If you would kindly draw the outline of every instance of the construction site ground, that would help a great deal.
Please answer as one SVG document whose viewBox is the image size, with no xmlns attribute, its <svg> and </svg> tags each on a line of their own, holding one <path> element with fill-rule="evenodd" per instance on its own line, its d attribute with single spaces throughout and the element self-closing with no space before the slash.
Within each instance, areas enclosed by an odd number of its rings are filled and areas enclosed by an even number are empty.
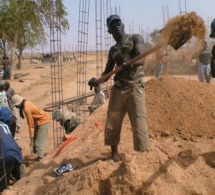
<svg viewBox="0 0 215 195">
<path fill-rule="evenodd" d="M 165 195 L 169 194 L 174 195 L 215 195 L 215 144 L 214 140 L 215 136 L 215 80 L 211 84 L 199 83 L 197 79 L 197 75 L 181 75 L 179 76 L 164 76 L 160 79 L 156 79 L 152 76 L 145 76 L 146 86 L 146 102 L 148 129 L 150 134 L 151 151 L 147 153 L 138 153 L 133 150 L 133 145 L 132 130 L 127 115 L 123 124 L 120 146 L 119 144 L 119 150 L 121 161 L 116 163 L 109 159 L 110 152 L 110 148 L 104 145 L 104 134 L 94 123 L 99 122 L 103 128 L 106 116 L 108 101 L 101 107 L 96 110 L 92 115 L 88 116 L 85 123 L 78 126 L 71 135 L 77 136 L 77 139 L 69 143 L 61 152 L 58 156 L 54 158 L 56 152 L 60 146 L 54 149 L 53 142 L 53 128 L 51 124 L 46 146 L 46 157 L 39 163 L 34 161 L 35 156 L 31 154 L 29 145 L 30 141 L 26 119 L 20 119 L 21 125 L 21 133 L 15 135 L 21 139 L 16 141 L 22 149 L 25 174 L 23 178 L 1 194 L 6 195 L 37 195 L 41 194 L 54 195 L 58 194 L 87 195 Z M 25 59 L 22 70 L 15 70 L 15 80 L 10 81 L 11 87 L 15 89 L 17 93 L 36 104 L 39 107 L 44 108 L 51 103 L 50 64 L 30 64 Z M 67 62 L 63 64 L 63 83 L 64 99 L 68 99 L 75 96 L 77 87 L 76 78 L 76 62 Z M 76 169 L 61 176 L 57 176 L 52 170 L 59 167 L 64 163 L 69 163 L 78 165 Z M 95 64 L 88 64 L 87 75 L 87 80 L 96 75 Z"/>
</svg>

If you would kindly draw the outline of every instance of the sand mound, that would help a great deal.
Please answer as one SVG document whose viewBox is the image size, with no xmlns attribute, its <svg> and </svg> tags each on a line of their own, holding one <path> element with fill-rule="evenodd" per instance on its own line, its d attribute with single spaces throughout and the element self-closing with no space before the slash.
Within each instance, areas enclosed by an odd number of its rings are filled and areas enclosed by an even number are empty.
<svg viewBox="0 0 215 195">
<path fill-rule="evenodd" d="M 72 134 L 77 135 L 78 139 L 70 143 L 57 157 L 53 158 L 57 149 L 51 153 L 30 171 L 24 178 L 19 181 L 9 190 L 2 194 L 47 194 L 108 195 L 139 195 L 143 194 L 150 195 L 158 194 L 160 195 L 173 194 L 177 195 L 186 194 L 203 194 L 212 195 L 215 191 L 215 185 L 213 181 L 215 176 L 215 153 L 212 139 L 206 138 L 215 136 L 211 128 L 214 126 L 213 111 L 213 99 L 215 92 L 214 86 L 203 84 L 193 81 L 189 81 L 177 78 L 163 78 L 156 80 L 151 80 L 146 83 L 146 101 L 148 117 L 148 124 L 151 137 L 151 147 L 152 151 L 148 153 L 138 153 L 133 151 L 132 132 L 127 116 L 124 122 L 119 150 L 122 160 L 118 163 L 108 160 L 110 149 L 103 144 L 103 132 L 99 131 L 94 122 L 99 122 L 104 126 L 108 102 L 89 117 L 85 124 L 79 126 Z M 67 173 L 62 177 L 57 176 L 53 173 L 53 169 L 64 163 L 78 164 L 77 170 Z"/>
<path fill-rule="evenodd" d="M 149 130 L 151 134 L 156 134 L 160 133 L 163 134 L 179 136 L 185 139 L 191 139 L 194 137 L 207 137 L 212 138 L 215 134 L 214 128 L 215 124 L 215 106 L 214 101 L 215 95 L 215 88 L 214 86 L 203 83 L 202 84 L 196 81 L 190 81 L 182 78 L 164 77 L 158 80 L 153 79 L 146 83 L 146 104 L 147 108 L 148 122 Z"/>
</svg>

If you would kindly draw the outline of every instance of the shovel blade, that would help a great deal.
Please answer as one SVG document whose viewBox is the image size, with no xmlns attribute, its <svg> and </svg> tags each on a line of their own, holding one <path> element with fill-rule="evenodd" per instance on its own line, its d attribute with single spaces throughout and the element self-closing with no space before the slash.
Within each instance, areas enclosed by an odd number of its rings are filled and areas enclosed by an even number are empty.
<svg viewBox="0 0 215 195">
<path fill-rule="evenodd" d="M 180 32 L 171 33 L 169 36 L 164 36 L 169 33 L 167 32 L 170 31 L 166 28 L 163 28 L 163 29 L 159 31 L 161 35 L 161 37 L 168 37 L 168 45 L 169 45 L 175 49 L 176 50 L 178 50 L 180 48 L 191 39 L 193 35 L 192 36 L 192 32 L 188 30 L 188 31 L 181 29 Z"/>
<path fill-rule="evenodd" d="M 186 34 L 180 34 L 182 35 L 176 38 L 178 39 L 171 40 L 169 41 L 169 45 L 171 46 L 176 50 L 178 50 L 180 48 L 192 38 L 192 35 L 188 33 L 184 33 Z"/>
</svg>

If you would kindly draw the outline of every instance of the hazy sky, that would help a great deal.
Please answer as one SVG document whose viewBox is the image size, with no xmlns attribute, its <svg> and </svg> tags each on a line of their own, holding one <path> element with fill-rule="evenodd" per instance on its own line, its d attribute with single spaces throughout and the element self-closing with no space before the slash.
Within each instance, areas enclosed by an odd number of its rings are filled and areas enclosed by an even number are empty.
<svg viewBox="0 0 215 195">
<path fill-rule="evenodd" d="M 180 14 L 180 5 L 181 7 L 181 12 L 187 11 L 188 12 L 194 11 L 204 19 L 207 26 L 209 27 L 210 23 L 215 16 L 215 0 L 151 0 L 102 0 L 106 3 L 107 1 L 111 3 L 112 11 L 115 12 L 115 9 L 124 21 L 126 32 L 129 33 L 133 26 L 134 33 L 139 33 L 140 26 L 142 26 L 143 30 L 150 32 L 156 29 L 161 29 L 163 25 L 164 21 L 162 11 L 165 7 L 165 20 L 167 20 L 167 14 L 170 18 Z M 74 49 L 77 44 L 78 36 L 78 29 L 79 7 L 79 0 L 63 0 L 63 1 L 68 13 L 68 18 L 70 26 L 70 30 L 65 34 L 67 35 L 62 35 L 61 42 L 62 40 L 62 51 L 71 49 L 70 50 Z M 99 7 L 100 0 L 87 0 L 85 1 L 90 2 L 88 42 L 88 46 L 91 46 L 95 45 L 95 1 Z M 111 10 L 108 11 L 111 13 Z M 102 19 L 104 20 L 104 16 Z"/>
</svg>

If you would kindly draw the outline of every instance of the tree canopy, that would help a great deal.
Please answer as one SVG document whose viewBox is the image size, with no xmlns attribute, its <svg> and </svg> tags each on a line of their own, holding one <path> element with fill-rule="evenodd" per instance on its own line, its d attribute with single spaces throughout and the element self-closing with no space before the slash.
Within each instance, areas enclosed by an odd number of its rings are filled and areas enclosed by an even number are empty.
<svg viewBox="0 0 215 195">
<path fill-rule="evenodd" d="M 45 44 L 47 36 L 46 31 L 50 26 L 50 22 L 53 16 L 52 16 L 50 11 L 51 9 L 55 10 L 55 14 L 59 17 L 60 25 L 60 29 L 62 33 L 65 33 L 69 28 L 68 20 L 66 19 L 67 13 L 62 1 L 63 0 L 50 1 L 52 0 L 0 0 L 0 49 L 2 49 L 4 54 L 6 54 L 6 43 L 11 50 L 11 54 L 15 52 L 15 50 L 22 51 L 28 45 L 32 47 L 39 45 Z"/>
</svg>

